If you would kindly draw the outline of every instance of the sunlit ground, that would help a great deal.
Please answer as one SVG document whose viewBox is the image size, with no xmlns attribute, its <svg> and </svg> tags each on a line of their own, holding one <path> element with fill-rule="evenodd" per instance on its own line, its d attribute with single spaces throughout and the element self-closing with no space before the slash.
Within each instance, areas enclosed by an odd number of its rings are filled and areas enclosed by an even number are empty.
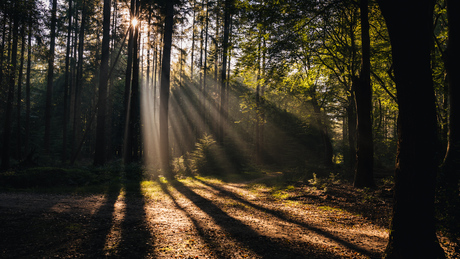
<svg viewBox="0 0 460 259">
<path fill-rule="evenodd" d="M 297 201 L 291 198 L 311 194 L 314 190 L 309 187 L 290 187 L 278 189 L 259 180 L 248 183 L 227 183 L 211 178 L 196 177 L 168 182 L 165 178 L 160 177 L 149 181 L 128 182 L 117 191 L 102 195 L 79 196 L 24 194 L 0 194 L 0 203 L 5 210 L 0 214 L 0 220 L 4 227 L 2 231 L 11 239 L 4 244 L 2 257 L 10 258 L 4 255 L 20 256 L 23 252 L 32 257 L 77 256 L 88 257 L 155 258 L 378 258 L 382 253 L 387 242 L 388 232 L 360 215 L 318 202 Z M 279 173 L 262 177 L 276 179 Z M 8 213 L 13 213 L 7 221 L 2 222 Z"/>
<path fill-rule="evenodd" d="M 387 231 L 363 220 L 360 216 L 338 209 L 323 207 L 274 198 L 263 190 L 268 187 L 261 185 L 250 188 L 245 184 L 224 184 L 219 181 L 202 178 L 195 178 L 169 184 L 163 179 L 142 183 L 142 189 L 146 198 L 146 215 L 152 232 L 157 233 L 155 252 L 157 256 L 166 258 L 183 255 L 216 258 L 228 257 L 243 258 L 261 258 L 271 254 L 266 251 L 278 252 L 281 258 L 294 258 L 303 254 L 318 255 L 322 253 L 329 256 L 357 257 L 376 256 L 383 251 L 388 235 Z M 272 253 L 271 258 L 277 258 Z"/>
</svg>

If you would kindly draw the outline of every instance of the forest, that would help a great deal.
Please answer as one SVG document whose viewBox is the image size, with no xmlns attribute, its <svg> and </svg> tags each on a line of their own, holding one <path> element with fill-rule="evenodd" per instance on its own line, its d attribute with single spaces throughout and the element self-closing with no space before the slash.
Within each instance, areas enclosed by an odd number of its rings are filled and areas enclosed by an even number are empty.
<svg viewBox="0 0 460 259">
<path fill-rule="evenodd" d="M 0 223 L 3 227 L 0 245 L 0 257 L 169 258 L 459 258 L 460 254 L 460 80 L 460 2 L 453 0 L 29 0 L 0 0 Z"/>
</svg>

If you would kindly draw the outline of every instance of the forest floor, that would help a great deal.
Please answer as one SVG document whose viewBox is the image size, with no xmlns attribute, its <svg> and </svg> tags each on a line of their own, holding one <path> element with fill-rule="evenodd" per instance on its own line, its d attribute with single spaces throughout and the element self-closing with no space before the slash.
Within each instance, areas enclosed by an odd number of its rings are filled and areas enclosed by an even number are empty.
<svg viewBox="0 0 460 259">
<path fill-rule="evenodd" d="M 262 178 L 245 182 L 231 183 L 211 178 L 196 177 L 169 181 L 161 177 L 128 185 L 121 185 L 104 194 L 79 195 L 14 192 L 0 192 L 0 258 L 217 258 L 381 258 L 388 238 L 388 217 L 391 206 L 391 192 L 383 187 L 376 190 L 357 190 L 348 184 L 342 183 L 312 181 L 308 184 L 296 182 L 281 188 L 273 182 L 279 173 L 272 173 Z"/>
</svg>

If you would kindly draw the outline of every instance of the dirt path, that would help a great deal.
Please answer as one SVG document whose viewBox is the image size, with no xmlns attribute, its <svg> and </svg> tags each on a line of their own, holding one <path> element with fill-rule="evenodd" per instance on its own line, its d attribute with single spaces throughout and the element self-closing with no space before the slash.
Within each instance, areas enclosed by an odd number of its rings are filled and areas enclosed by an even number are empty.
<svg viewBox="0 0 460 259">
<path fill-rule="evenodd" d="M 239 184 L 227 184 L 217 181 L 195 179 L 170 183 L 161 180 L 144 182 L 136 190 L 126 192 L 122 190 L 106 195 L 80 196 L 13 193 L 0 193 L 0 258 L 74 258 L 78 257 L 93 258 L 109 257 L 128 258 L 380 258 L 388 237 L 388 232 L 360 215 L 304 198 L 308 190 L 298 187 L 297 199 L 273 198 L 269 189 L 261 185 Z"/>
</svg>

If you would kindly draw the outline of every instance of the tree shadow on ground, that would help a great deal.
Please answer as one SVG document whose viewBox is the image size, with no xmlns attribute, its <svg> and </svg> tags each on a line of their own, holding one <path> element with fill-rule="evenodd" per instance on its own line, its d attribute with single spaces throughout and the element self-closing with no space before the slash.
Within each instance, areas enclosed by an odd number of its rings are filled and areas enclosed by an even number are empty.
<svg viewBox="0 0 460 259">
<path fill-rule="evenodd" d="M 145 200 L 141 190 L 142 174 L 142 169 L 138 169 L 133 172 L 129 172 L 135 175 L 128 176 L 125 185 L 126 194 L 125 197 L 125 214 L 121 226 L 121 241 L 119 245 L 119 258 L 138 258 L 153 257 L 153 233 L 150 232 L 146 218 L 145 205 Z"/>
<path fill-rule="evenodd" d="M 149 230 L 146 220 L 144 207 L 145 203 L 141 190 L 140 169 L 126 171 L 127 177 L 117 186 L 118 190 L 111 189 L 106 195 L 106 199 L 104 203 L 92 217 L 90 221 L 92 225 L 88 228 L 94 231 L 88 235 L 81 247 L 86 250 L 83 257 L 100 258 L 108 257 L 117 258 L 144 258 L 152 255 L 152 235 Z M 120 197 L 123 204 L 118 206 L 125 206 L 116 211 L 115 206 Z M 112 238 L 116 239 L 109 245 L 108 240 Z"/>
<path fill-rule="evenodd" d="M 111 186 L 107 193 L 105 194 L 105 198 L 104 202 L 98 209 L 96 213 L 91 216 L 87 221 L 91 223 L 85 228 L 89 231 L 84 238 L 82 243 L 80 247 L 82 254 L 78 256 L 81 256 L 94 258 L 101 257 L 106 257 L 106 251 L 104 250 L 107 236 L 110 234 L 111 226 L 114 224 L 112 215 L 113 215 L 116 202 L 121 190 L 121 185 L 117 184 L 118 185 Z"/>
<path fill-rule="evenodd" d="M 259 234 L 255 230 L 229 215 L 211 201 L 199 195 L 179 181 L 170 181 L 171 185 L 180 193 L 193 203 L 206 214 L 212 218 L 214 222 L 224 230 L 228 235 L 241 244 L 263 258 L 334 258 L 334 255 L 324 250 L 313 244 L 307 243 L 292 244 L 286 243 L 284 239 L 266 236 Z M 227 255 L 233 251 L 222 251 L 221 245 L 217 244 L 213 244 L 213 237 L 201 229 L 200 233 L 206 241 L 210 242 L 209 245 L 217 245 L 222 258 L 231 257 Z M 159 183 L 163 185 L 163 190 L 167 189 L 164 183 Z M 190 218 L 194 217 L 189 214 Z M 173 200 L 175 199 L 169 194 Z M 195 218 L 191 220 L 197 221 Z"/>
<path fill-rule="evenodd" d="M 199 179 L 194 176 L 194 179 L 209 187 L 210 187 L 219 192 L 219 195 L 223 197 L 224 196 L 251 207 L 262 212 L 267 213 L 289 223 L 295 224 L 308 230 L 320 235 L 324 237 L 340 244 L 354 251 L 373 258 L 381 258 L 380 254 L 365 249 L 347 241 L 324 230 L 293 218 L 289 215 L 281 211 L 271 209 L 258 205 L 243 198 L 238 195 L 219 186 Z"/>
<path fill-rule="evenodd" d="M 154 257 L 153 252 L 152 235 L 147 225 L 144 208 L 145 203 L 141 190 L 141 181 L 137 179 L 127 179 L 111 184 L 107 189 L 103 188 L 98 194 L 80 196 L 48 194 L 42 195 L 38 193 L 29 194 L 18 194 L 17 202 L 20 206 L 5 204 L 5 209 L 0 208 L 0 258 L 122 258 L 139 258 Z M 11 198 L 16 194 L 6 194 Z"/>
<path fill-rule="evenodd" d="M 218 239 L 216 239 L 209 235 L 206 231 L 201 225 L 199 221 L 188 212 L 184 207 L 180 205 L 168 189 L 166 184 L 159 180 L 157 180 L 160 186 L 162 191 L 171 199 L 174 204 L 175 207 L 185 213 L 185 214 L 192 222 L 198 233 L 205 241 L 209 246 L 210 250 L 211 248 L 212 253 L 218 256 L 218 258 L 225 258 L 224 254 L 218 249 L 217 248 L 221 245 L 218 243 Z"/>
</svg>

